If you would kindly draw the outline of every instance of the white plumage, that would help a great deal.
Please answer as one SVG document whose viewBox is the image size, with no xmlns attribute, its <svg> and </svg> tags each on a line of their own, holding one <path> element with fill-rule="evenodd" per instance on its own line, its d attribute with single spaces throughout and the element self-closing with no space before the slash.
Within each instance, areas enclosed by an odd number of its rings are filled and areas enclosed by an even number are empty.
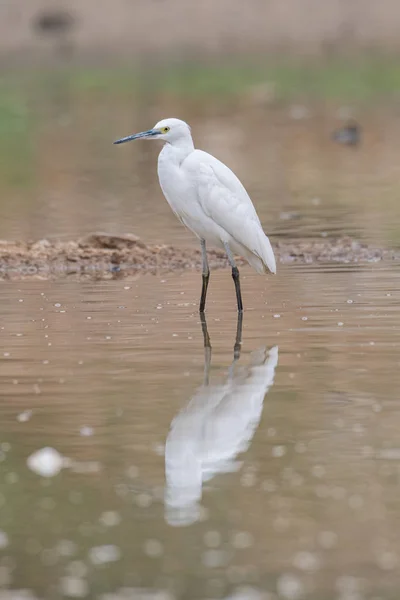
<svg viewBox="0 0 400 600">
<path fill-rule="evenodd" d="M 190 129 L 186 123 L 178 119 L 171 118 L 160 121 L 151 130 L 123 138 L 114 143 L 120 143 L 139 138 L 160 139 L 166 142 L 160 153 L 158 161 L 158 172 L 160 184 L 165 197 L 179 220 L 198 237 L 202 244 L 203 256 L 203 289 L 200 310 L 204 309 L 209 273 L 207 258 L 205 252 L 205 242 L 224 248 L 227 252 L 235 282 L 239 311 L 241 311 L 241 299 L 238 273 L 232 253 L 243 256 L 260 274 L 270 271 L 276 274 L 276 262 L 270 242 L 264 232 L 252 202 L 242 183 L 228 167 L 211 155 L 194 147 Z"/>
<path fill-rule="evenodd" d="M 171 525 L 183 525 L 198 520 L 203 483 L 209 480 L 219 473 L 225 473 L 238 470 L 242 464 L 236 461 L 237 456 L 248 449 L 260 421 L 265 397 L 274 380 L 275 370 L 278 363 L 278 346 L 268 349 L 264 347 L 253 353 L 250 366 L 231 376 L 221 385 L 202 386 L 192 398 L 187 406 L 173 420 L 167 439 L 165 449 L 165 459 L 166 481 L 165 502 L 166 518 Z"/>
</svg>

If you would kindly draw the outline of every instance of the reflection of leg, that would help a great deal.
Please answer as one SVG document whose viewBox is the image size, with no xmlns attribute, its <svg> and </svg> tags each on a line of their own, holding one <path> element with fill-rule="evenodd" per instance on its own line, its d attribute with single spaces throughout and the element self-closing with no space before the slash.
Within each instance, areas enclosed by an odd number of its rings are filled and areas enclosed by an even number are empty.
<svg viewBox="0 0 400 600">
<path fill-rule="evenodd" d="M 232 268 L 232 277 L 234 281 L 236 293 L 238 311 L 239 313 L 243 312 L 243 306 L 241 294 L 239 275 L 239 271 L 237 267 L 231 250 L 228 243 L 224 243 L 225 250 L 227 254 L 229 262 Z"/>
<path fill-rule="evenodd" d="M 202 262 L 202 289 L 199 309 L 200 313 L 203 313 L 205 309 L 207 291 L 209 280 L 210 274 L 206 250 L 206 244 L 205 240 L 201 240 Z"/>
<path fill-rule="evenodd" d="M 204 354 L 205 358 L 204 375 L 204 385 L 209 385 L 209 373 L 211 361 L 211 355 L 212 351 L 209 334 L 208 333 L 207 324 L 204 312 L 201 312 L 200 315 L 203 336 L 204 342 Z"/>
<path fill-rule="evenodd" d="M 234 348 L 234 359 L 237 359 L 236 360 L 240 358 L 241 347 L 242 341 L 242 333 L 243 317 L 243 313 L 239 311 L 238 315 L 237 326 L 236 338 Z"/>
<path fill-rule="evenodd" d="M 234 356 L 233 360 L 229 369 L 229 373 L 228 378 L 232 379 L 234 375 L 235 366 L 240 357 L 241 352 L 242 336 L 243 313 L 239 312 L 238 315 L 236 336 L 234 348 Z"/>
</svg>

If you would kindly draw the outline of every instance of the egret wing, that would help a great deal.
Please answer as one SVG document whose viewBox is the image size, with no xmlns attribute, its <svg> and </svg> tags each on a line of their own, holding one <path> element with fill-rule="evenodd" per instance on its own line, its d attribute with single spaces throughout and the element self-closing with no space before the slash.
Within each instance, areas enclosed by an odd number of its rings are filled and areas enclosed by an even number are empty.
<svg viewBox="0 0 400 600">
<path fill-rule="evenodd" d="M 242 246 L 254 254 L 274 273 L 276 269 L 274 254 L 268 238 L 263 231 L 261 224 L 252 202 L 244 187 L 234 173 L 216 158 L 204 152 L 195 150 L 185 162 L 184 166 L 190 173 L 195 182 L 198 200 L 205 214 L 222 228 Z"/>
</svg>

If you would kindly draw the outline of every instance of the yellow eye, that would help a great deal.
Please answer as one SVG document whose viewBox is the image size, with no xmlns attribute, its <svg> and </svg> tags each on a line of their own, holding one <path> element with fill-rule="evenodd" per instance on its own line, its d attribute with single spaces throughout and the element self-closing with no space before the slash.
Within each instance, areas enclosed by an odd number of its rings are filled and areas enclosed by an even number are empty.
<svg viewBox="0 0 400 600">
<path fill-rule="evenodd" d="M 170 127 L 166 126 L 167 127 L 163 127 L 161 130 L 162 133 L 164 134 L 170 131 Z"/>
</svg>

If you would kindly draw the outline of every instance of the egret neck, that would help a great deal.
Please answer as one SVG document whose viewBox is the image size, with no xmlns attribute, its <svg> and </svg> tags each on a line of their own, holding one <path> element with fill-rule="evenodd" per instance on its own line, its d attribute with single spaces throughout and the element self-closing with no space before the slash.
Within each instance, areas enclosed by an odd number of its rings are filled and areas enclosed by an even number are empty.
<svg viewBox="0 0 400 600">
<path fill-rule="evenodd" d="M 178 138 L 166 143 L 163 147 L 160 153 L 159 160 L 164 160 L 174 164 L 179 167 L 186 158 L 195 150 L 193 141 L 189 129 L 186 134 Z"/>
</svg>

